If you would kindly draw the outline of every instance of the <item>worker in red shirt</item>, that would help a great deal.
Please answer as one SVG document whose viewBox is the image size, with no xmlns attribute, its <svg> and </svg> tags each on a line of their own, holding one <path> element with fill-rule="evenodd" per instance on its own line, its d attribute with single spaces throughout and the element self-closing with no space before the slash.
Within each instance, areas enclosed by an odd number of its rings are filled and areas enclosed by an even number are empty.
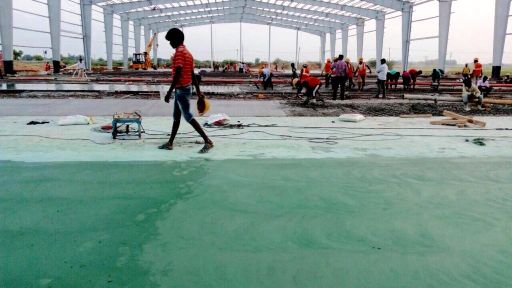
<svg viewBox="0 0 512 288">
<path fill-rule="evenodd" d="M 417 70 L 412 68 L 408 70 L 408 75 L 409 73 L 412 83 L 412 89 L 414 92 L 415 88 L 416 82 L 417 81 L 417 77 L 422 74 L 422 70 Z"/>
<path fill-rule="evenodd" d="M 348 76 L 349 87 L 348 85 L 349 90 L 352 90 L 355 85 L 353 80 L 354 74 L 354 67 L 349 58 L 346 58 L 345 61 L 347 65 L 347 78 Z"/>
<path fill-rule="evenodd" d="M 480 63 L 478 58 L 474 58 L 474 66 L 473 75 L 472 75 L 475 80 L 476 81 L 480 80 L 483 74 L 483 67 L 481 63 Z"/>
<path fill-rule="evenodd" d="M 315 77 L 310 76 L 312 77 L 307 78 L 302 81 L 302 86 L 307 89 L 306 90 L 306 99 L 303 104 L 305 105 L 309 103 L 310 99 L 315 98 L 316 102 L 320 102 L 324 103 L 324 101 L 321 96 L 319 90 L 322 85 L 322 83 L 320 79 Z"/>
<path fill-rule="evenodd" d="M 173 123 L 171 135 L 167 143 L 159 146 L 159 149 L 173 150 L 173 142 L 180 126 L 180 119 L 182 115 L 186 121 L 190 123 L 193 128 L 197 131 L 204 141 L 204 146 L 198 153 L 206 153 L 214 147 L 213 143 L 208 137 L 200 125 L 190 111 L 190 97 L 192 93 L 192 83 L 195 87 L 199 98 L 198 103 L 202 100 L 204 103 L 204 96 L 201 92 L 194 70 L 194 62 L 192 54 L 188 50 L 183 43 L 184 41 L 184 34 L 179 28 L 172 28 L 167 33 L 165 39 L 170 42 L 171 47 L 175 49 L 175 53 L 172 62 L 173 80 L 171 86 L 164 99 L 166 103 L 169 103 L 173 91 L 174 93 L 174 102 Z"/>
<path fill-rule="evenodd" d="M 300 72 L 299 79 L 298 83 L 296 84 L 297 90 L 296 96 L 298 98 L 303 88 L 302 82 L 308 78 L 310 77 L 310 72 L 307 64 L 303 64 L 303 67 Z"/>
<path fill-rule="evenodd" d="M 326 61 L 325 66 L 324 64 L 324 68 L 322 71 L 323 76 L 324 74 L 326 86 L 329 86 L 331 77 L 332 71 L 331 59 L 328 58 Z"/>
</svg>

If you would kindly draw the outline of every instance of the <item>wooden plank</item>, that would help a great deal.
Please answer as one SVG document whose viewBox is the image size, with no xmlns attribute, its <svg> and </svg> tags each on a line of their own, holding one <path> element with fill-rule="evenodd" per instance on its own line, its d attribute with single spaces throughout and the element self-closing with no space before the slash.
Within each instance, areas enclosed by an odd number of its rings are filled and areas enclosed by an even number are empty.
<svg viewBox="0 0 512 288">
<path fill-rule="evenodd" d="M 498 99 L 484 98 L 483 101 L 484 104 L 490 104 L 507 105 L 512 105 L 512 99 Z"/>
<path fill-rule="evenodd" d="M 481 121 L 465 116 L 449 111 L 445 110 L 444 109 L 443 114 L 444 116 L 453 118 L 459 120 L 465 120 L 470 123 L 478 126 L 482 128 L 486 126 L 486 122 Z"/>
<path fill-rule="evenodd" d="M 428 118 L 432 117 L 432 114 L 402 114 L 398 117 L 403 118 Z"/>
<path fill-rule="evenodd" d="M 430 121 L 430 124 L 435 125 L 457 125 L 461 124 L 464 125 L 469 122 L 467 120 L 453 119 L 443 119 L 441 120 L 434 120 Z"/>
</svg>

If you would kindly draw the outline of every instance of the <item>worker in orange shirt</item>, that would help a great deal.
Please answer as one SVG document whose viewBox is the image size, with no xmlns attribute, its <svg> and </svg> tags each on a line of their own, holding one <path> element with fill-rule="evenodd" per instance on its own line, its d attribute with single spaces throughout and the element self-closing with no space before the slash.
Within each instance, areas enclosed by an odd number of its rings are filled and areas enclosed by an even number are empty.
<svg viewBox="0 0 512 288">
<path fill-rule="evenodd" d="M 371 68 L 364 62 L 362 57 L 361 57 L 357 60 L 359 60 L 355 73 L 357 76 L 357 82 L 358 90 L 362 92 L 365 85 L 366 75 L 366 70 L 368 69 L 370 74 L 372 73 Z"/>
<path fill-rule="evenodd" d="M 472 75 L 475 80 L 476 81 L 480 80 L 483 74 L 483 67 L 481 63 L 480 63 L 478 58 L 474 58 L 474 67 Z"/>
<path fill-rule="evenodd" d="M 355 85 L 353 80 L 354 76 L 354 67 L 349 58 L 346 58 L 345 61 L 347 65 L 347 67 L 348 73 L 347 73 L 349 85 L 348 88 L 350 90 L 352 90 Z"/>
<path fill-rule="evenodd" d="M 307 64 L 303 64 L 303 68 L 301 69 L 299 77 L 299 81 L 296 85 L 297 89 L 296 97 L 299 98 L 300 93 L 302 92 L 303 86 L 302 82 L 310 77 L 310 72 Z"/>
<path fill-rule="evenodd" d="M 330 82 L 331 74 L 332 74 L 332 70 L 331 59 L 328 58 L 326 61 L 324 68 L 322 71 L 323 76 L 324 74 L 326 86 L 329 86 Z"/>
</svg>

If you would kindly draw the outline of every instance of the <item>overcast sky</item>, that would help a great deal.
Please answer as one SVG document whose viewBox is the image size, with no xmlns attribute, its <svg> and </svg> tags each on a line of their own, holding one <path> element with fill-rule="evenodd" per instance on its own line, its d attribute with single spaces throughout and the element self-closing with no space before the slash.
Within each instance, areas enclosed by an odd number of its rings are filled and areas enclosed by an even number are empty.
<svg viewBox="0 0 512 288">
<path fill-rule="evenodd" d="M 485 63 L 492 62 L 492 52 L 495 0 L 458 0 L 453 2 L 448 53 L 448 59 L 453 59 L 459 62 L 469 62 L 475 57 L 479 57 Z M 213 26 L 214 60 L 235 59 L 239 48 L 239 23 L 233 24 L 219 24 Z M 243 55 L 245 60 L 252 61 L 257 57 L 265 60 L 268 56 L 268 26 L 242 24 Z M 210 26 L 184 28 L 186 38 L 185 43 L 197 59 L 204 60 L 210 59 Z M 295 31 L 272 27 L 271 58 L 294 60 L 295 54 Z M 399 60 L 401 56 L 401 18 L 397 17 L 386 21 L 384 41 L 384 57 Z M 104 30 L 102 20 L 101 8 L 94 6 L 93 18 L 100 21 L 93 21 L 92 56 L 106 58 Z M 15 45 L 50 47 L 50 34 L 15 29 L 14 41 Z M 299 32 L 300 60 L 311 60 L 315 61 L 319 60 L 320 37 Z M 430 59 L 437 59 L 437 39 L 414 41 L 411 46 L 410 61 Z M 48 19 L 14 10 L 14 26 L 39 30 L 49 31 Z M 412 23 L 412 38 L 438 35 L 438 19 Z M 47 15 L 46 5 L 30 0 L 15 0 L 13 4 L 15 9 L 31 11 L 35 13 Z M 418 19 L 438 15 L 437 0 L 414 8 L 413 18 Z M 62 38 L 62 54 L 83 54 L 82 40 L 72 38 Z M 375 58 L 375 32 L 365 33 L 364 42 L 364 58 Z M 161 32 L 159 39 L 158 53 L 160 58 L 168 58 L 172 51 Z M 81 30 L 79 26 L 63 23 L 62 28 L 66 35 L 77 37 Z M 505 47 L 504 63 L 512 63 L 512 36 L 508 36 Z M 80 16 L 63 10 L 62 21 L 79 24 Z M 79 5 L 73 0 L 62 0 L 63 9 L 79 13 Z M 114 34 L 114 43 L 121 44 L 119 17 L 114 20 Z M 356 59 L 356 38 L 353 36 L 349 38 L 349 58 Z M 43 54 L 44 48 L 20 48 L 27 54 Z M 121 45 L 114 45 L 114 59 L 121 59 Z M 336 54 L 341 53 L 341 36 L 338 30 L 336 46 Z M 365 31 L 375 30 L 375 21 L 366 21 Z M 327 36 L 326 55 L 330 55 L 329 36 Z M 134 46 L 134 40 L 130 39 L 130 46 Z M 132 55 L 134 49 L 130 47 L 129 54 Z M 348 34 L 355 35 L 355 29 Z M 507 31 L 512 31 L 512 23 Z M 133 27 L 129 27 L 132 37 Z M 49 57 L 52 50 L 47 49 Z"/>
</svg>

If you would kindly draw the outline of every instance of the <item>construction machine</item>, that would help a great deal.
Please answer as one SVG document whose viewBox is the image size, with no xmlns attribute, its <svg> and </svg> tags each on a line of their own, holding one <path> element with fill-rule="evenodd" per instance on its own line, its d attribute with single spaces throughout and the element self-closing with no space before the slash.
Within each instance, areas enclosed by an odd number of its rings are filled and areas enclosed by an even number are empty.
<svg viewBox="0 0 512 288">
<path fill-rule="evenodd" d="M 130 67 L 132 69 L 137 70 L 141 69 L 143 70 L 147 70 L 150 68 L 152 68 L 156 70 L 157 67 L 152 65 L 152 61 L 150 55 L 151 50 L 153 46 L 154 40 L 158 33 L 154 33 L 146 47 L 146 48 L 145 52 L 141 53 L 135 53 L 133 54 L 132 63 Z"/>
</svg>

